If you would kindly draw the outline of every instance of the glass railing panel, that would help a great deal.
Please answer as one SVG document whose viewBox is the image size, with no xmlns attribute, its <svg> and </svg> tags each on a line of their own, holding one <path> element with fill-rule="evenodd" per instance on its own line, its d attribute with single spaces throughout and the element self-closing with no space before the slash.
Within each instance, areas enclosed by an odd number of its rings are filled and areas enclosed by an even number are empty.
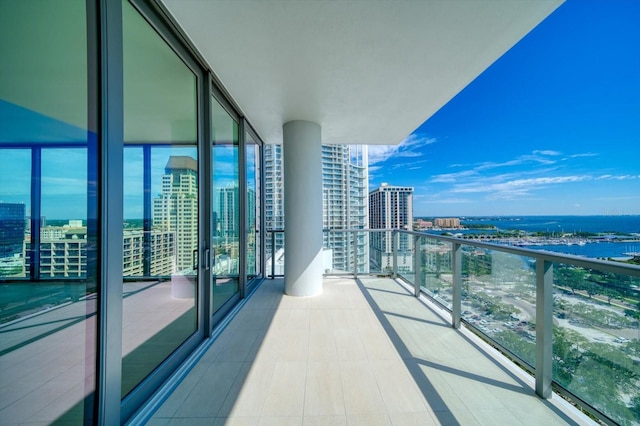
<svg viewBox="0 0 640 426">
<path fill-rule="evenodd" d="M 381 254 L 377 247 L 379 246 L 380 242 L 384 236 L 385 231 L 377 231 L 373 230 L 369 233 L 368 254 L 369 259 L 368 261 L 369 269 L 369 273 L 376 274 L 392 273 L 392 265 L 391 270 L 381 262 Z"/>
<path fill-rule="evenodd" d="M 355 242 L 356 258 L 356 271 L 360 274 L 370 274 L 369 257 L 369 240 L 370 232 L 355 232 L 353 236 L 356 240 Z"/>
<path fill-rule="evenodd" d="M 536 264 L 533 258 L 507 253 L 495 250 L 482 249 L 467 245 L 462 245 L 462 319 L 504 347 L 532 367 L 535 366 L 535 353 L 536 289 Z"/>
<path fill-rule="evenodd" d="M 421 270 L 421 288 L 429 295 L 451 310 L 452 303 L 452 284 L 453 280 L 452 269 L 452 243 L 440 241 L 436 239 L 425 237 L 421 237 L 421 241 L 419 251 Z"/>
<path fill-rule="evenodd" d="M 415 285 L 414 255 L 415 257 L 414 242 L 415 238 L 420 238 L 422 244 L 423 237 L 417 237 L 413 235 L 400 232 L 397 237 L 397 271 L 399 276 L 413 285 Z M 392 238 L 391 232 L 387 237 L 388 238 Z"/>
<path fill-rule="evenodd" d="M 559 384 L 620 424 L 640 424 L 640 278 L 583 268 L 561 263 L 554 263 L 553 360 L 553 379 Z"/>
<path fill-rule="evenodd" d="M 285 260 L 284 243 L 284 230 L 267 230 L 265 243 L 266 245 L 266 275 L 270 277 L 284 276 L 284 264 Z"/>
</svg>

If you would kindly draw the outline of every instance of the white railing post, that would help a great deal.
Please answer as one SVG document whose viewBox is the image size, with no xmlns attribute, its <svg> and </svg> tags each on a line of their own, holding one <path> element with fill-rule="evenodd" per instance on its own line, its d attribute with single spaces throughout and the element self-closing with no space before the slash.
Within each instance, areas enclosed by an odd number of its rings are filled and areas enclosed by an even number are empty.
<svg viewBox="0 0 640 426">
<path fill-rule="evenodd" d="M 271 235 L 271 279 L 275 279 L 275 245 L 276 247 L 275 240 L 275 231 L 272 230 Z"/>
<path fill-rule="evenodd" d="M 553 310 L 553 267 L 551 262 L 538 258 L 536 261 L 536 354 L 535 377 L 535 386 L 536 394 L 542 398 L 550 398 L 552 391 L 552 357 L 553 353 L 552 342 L 552 338 L 553 324 L 552 320 Z"/>
<path fill-rule="evenodd" d="M 462 274 L 462 257 L 461 244 L 453 242 L 452 245 L 452 327 L 456 329 L 460 327 L 461 312 Z"/>
<path fill-rule="evenodd" d="M 414 293 L 415 297 L 419 297 L 420 295 L 421 271 L 422 270 L 421 265 L 420 246 L 421 238 L 419 235 L 415 235 L 414 244 Z"/>
<path fill-rule="evenodd" d="M 358 262 L 358 258 L 357 247 L 358 247 L 357 242 L 358 235 L 357 231 L 353 231 L 353 267 L 354 279 L 357 278 L 358 274 L 357 266 Z"/>
<path fill-rule="evenodd" d="M 392 245 L 393 265 L 392 278 L 396 279 L 398 276 L 398 257 L 399 237 L 399 233 L 397 230 L 393 230 L 391 236 L 392 234 Z"/>
</svg>

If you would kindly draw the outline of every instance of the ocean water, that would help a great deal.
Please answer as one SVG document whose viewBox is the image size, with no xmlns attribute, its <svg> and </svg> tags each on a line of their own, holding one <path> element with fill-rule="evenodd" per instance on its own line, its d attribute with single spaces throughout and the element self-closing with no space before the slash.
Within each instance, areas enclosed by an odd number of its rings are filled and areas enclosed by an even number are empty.
<svg viewBox="0 0 640 426">
<path fill-rule="evenodd" d="M 530 249 L 539 250 L 543 250 L 592 258 L 627 258 L 631 257 L 626 253 L 635 252 L 640 252 L 640 240 L 634 243 L 622 242 L 600 242 L 588 243 L 582 246 L 578 245 L 548 245 L 522 246 Z"/>
<path fill-rule="evenodd" d="M 497 217 L 471 217 L 461 218 L 461 224 L 466 225 L 475 223 L 486 225 L 493 225 L 502 230 L 521 230 L 531 232 L 539 231 L 548 232 L 583 232 L 604 233 L 611 232 L 634 233 L 640 233 L 640 215 L 602 215 L 600 216 L 519 216 Z"/>
<path fill-rule="evenodd" d="M 610 234 L 615 233 L 640 234 L 640 215 L 604 215 L 600 216 L 518 216 L 496 217 L 466 217 L 460 218 L 462 226 L 468 226 L 472 224 L 493 225 L 499 230 L 520 230 L 530 232 L 553 232 L 558 234 L 576 232 L 585 232 Z M 551 251 L 593 258 L 628 258 L 630 252 L 640 252 L 640 241 L 615 241 L 590 242 L 584 245 L 566 245 L 560 244 L 552 245 L 523 246 L 531 249 Z M 495 233 L 495 230 L 473 229 L 453 232 L 465 234 L 474 233 Z M 444 231 L 431 231 L 438 234 Z"/>
</svg>

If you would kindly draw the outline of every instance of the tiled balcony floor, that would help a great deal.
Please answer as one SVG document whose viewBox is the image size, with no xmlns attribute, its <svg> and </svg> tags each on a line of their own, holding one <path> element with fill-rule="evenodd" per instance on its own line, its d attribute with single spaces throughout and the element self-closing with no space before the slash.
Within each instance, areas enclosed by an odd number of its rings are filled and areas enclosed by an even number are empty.
<svg viewBox="0 0 640 426">
<path fill-rule="evenodd" d="M 383 278 L 343 279 L 324 279 L 324 294 L 310 298 L 294 298 L 283 295 L 283 280 L 265 281 L 184 380 L 154 415 L 149 425 L 408 425 L 536 425 L 589 424 L 589 420 L 557 396 L 545 402 L 534 394 L 532 380 L 513 366 L 505 365 L 486 355 L 496 353 L 466 331 L 455 331 L 437 314 L 393 280 Z"/>
</svg>

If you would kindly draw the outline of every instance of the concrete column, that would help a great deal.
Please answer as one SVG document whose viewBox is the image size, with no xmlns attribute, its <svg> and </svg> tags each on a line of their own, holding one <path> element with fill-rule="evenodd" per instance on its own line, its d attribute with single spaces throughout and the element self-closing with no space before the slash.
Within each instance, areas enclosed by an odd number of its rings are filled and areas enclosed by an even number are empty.
<svg viewBox="0 0 640 426">
<path fill-rule="evenodd" d="M 283 124 L 284 181 L 285 254 L 285 294 L 293 296 L 312 296 L 322 293 L 322 180 L 321 129 L 318 124 L 306 121 L 293 121 Z"/>
</svg>

